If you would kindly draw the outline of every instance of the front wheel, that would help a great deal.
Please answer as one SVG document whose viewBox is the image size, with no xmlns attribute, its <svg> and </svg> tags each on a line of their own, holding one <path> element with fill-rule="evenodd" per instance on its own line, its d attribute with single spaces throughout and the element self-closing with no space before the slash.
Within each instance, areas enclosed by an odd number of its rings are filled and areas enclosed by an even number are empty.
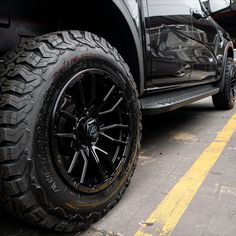
<svg viewBox="0 0 236 236">
<path fill-rule="evenodd" d="M 17 216 L 33 224 L 59 231 L 78 231 L 86 228 L 106 213 L 121 197 L 129 183 L 136 164 L 140 142 L 140 108 L 135 84 L 127 66 L 115 49 L 103 39 L 90 33 L 77 31 L 64 31 L 41 36 L 27 43 L 24 47 L 11 52 L 11 56 L 5 56 L 5 69 L 1 69 L 1 74 L 0 131 L 1 135 L 0 158 L 1 204 L 8 210 Z"/>
<path fill-rule="evenodd" d="M 224 110 L 228 110 L 233 108 L 235 103 L 236 91 L 236 80 L 234 64 L 232 58 L 227 58 L 227 62 L 225 70 L 225 75 L 223 88 L 221 92 L 217 94 L 212 96 L 213 103 L 215 108 L 217 109 Z"/>
</svg>

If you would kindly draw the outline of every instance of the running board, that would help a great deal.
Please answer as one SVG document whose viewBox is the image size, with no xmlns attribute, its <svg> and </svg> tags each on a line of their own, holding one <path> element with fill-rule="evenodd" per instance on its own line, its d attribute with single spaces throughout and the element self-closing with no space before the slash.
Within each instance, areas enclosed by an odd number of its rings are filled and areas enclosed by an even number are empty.
<svg viewBox="0 0 236 236">
<path fill-rule="evenodd" d="M 145 115 L 153 115 L 171 111 L 186 105 L 199 100 L 218 93 L 219 92 L 219 88 L 212 86 L 214 85 L 203 85 L 175 91 L 158 94 L 142 98 L 141 100 L 142 112 Z"/>
</svg>

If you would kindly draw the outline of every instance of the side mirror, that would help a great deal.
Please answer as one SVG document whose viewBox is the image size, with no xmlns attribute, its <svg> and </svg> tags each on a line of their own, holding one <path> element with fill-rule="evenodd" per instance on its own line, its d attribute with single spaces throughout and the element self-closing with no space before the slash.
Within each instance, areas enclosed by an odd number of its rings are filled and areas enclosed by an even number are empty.
<svg viewBox="0 0 236 236">
<path fill-rule="evenodd" d="M 214 13 L 219 12 L 228 8 L 231 6 L 231 0 L 209 0 L 209 9 L 211 13 Z"/>
</svg>

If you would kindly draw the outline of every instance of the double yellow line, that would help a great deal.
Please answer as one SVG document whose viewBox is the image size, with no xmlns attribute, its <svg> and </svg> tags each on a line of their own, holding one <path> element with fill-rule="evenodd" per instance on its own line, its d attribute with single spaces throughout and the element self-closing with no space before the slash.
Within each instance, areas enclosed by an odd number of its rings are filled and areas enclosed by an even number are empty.
<svg viewBox="0 0 236 236">
<path fill-rule="evenodd" d="M 225 147 L 231 138 L 233 134 L 236 129 L 236 114 L 234 114 L 222 130 L 218 134 L 214 141 L 210 144 L 195 162 L 185 174 L 177 183 L 163 200 L 146 220 L 144 226 L 139 229 L 135 234 L 135 236 L 170 235 L 173 231 L 178 222 L 197 192 L 200 187 L 204 181 L 209 172 L 218 159 L 222 153 Z"/>
</svg>

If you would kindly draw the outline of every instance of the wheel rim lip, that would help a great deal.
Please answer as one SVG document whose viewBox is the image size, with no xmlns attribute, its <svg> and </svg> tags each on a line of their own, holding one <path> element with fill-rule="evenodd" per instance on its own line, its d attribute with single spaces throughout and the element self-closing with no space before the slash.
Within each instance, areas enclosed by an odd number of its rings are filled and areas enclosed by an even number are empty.
<svg viewBox="0 0 236 236">
<path fill-rule="evenodd" d="M 111 175 L 104 181 L 103 182 L 89 187 L 79 184 L 75 186 L 74 181 L 70 178 L 66 172 L 66 170 L 59 165 L 54 162 L 56 162 L 54 157 L 52 156 L 53 161 L 56 166 L 56 168 L 63 179 L 67 183 L 69 183 L 71 187 L 75 188 L 75 189 L 85 193 L 95 193 L 101 191 L 105 189 L 113 183 L 115 179 L 119 176 L 122 170 L 122 168 L 126 162 L 122 154 L 122 157 L 117 167 Z M 53 109 L 51 119 L 51 124 L 54 124 L 55 119 L 55 115 L 57 111 L 58 106 L 63 95 L 66 91 L 68 87 L 71 88 L 79 81 L 85 77 L 88 73 L 92 72 L 94 73 L 91 73 L 96 75 L 97 72 L 99 75 L 108 75 L 109 78 L 112 78 L 112 83 L 116 85 L 121 92 L 122 88 L 115 83 L 115 77 L 118 76 L 104 69 L 92 68 L 88 68 L 90 69 L 85 69 L 77 73 L 73 76 L 63 85 L 61 90 L 57 96 L 55 104 L 53 105 Z M 128 129 L 126 140 L 127 140 L 127 144 L 123 151 L 123 153 L 129 153 L 131 142 L 130 132 L 130 128 Z M 49 136 L 53 136 L 52 132 L 53 128 L 53 125 L 50 125 L 51 135 Z M 125 104 L 125 108 L 129 111 L 129 108 L 127 104 Z M 130 122 L 131 117 L 128 119 L 129 127 L 130 127 L 131 127 Z M 54 151 L 50 150 L 51 155 L 55 155 Z M 50 146 L 53 146 L 54 141 L 52 141 Z M 123 98 L 124 94 L 122 93 Z M 115 157 L 116 153 L 114 153 Z"/>
</svg>

